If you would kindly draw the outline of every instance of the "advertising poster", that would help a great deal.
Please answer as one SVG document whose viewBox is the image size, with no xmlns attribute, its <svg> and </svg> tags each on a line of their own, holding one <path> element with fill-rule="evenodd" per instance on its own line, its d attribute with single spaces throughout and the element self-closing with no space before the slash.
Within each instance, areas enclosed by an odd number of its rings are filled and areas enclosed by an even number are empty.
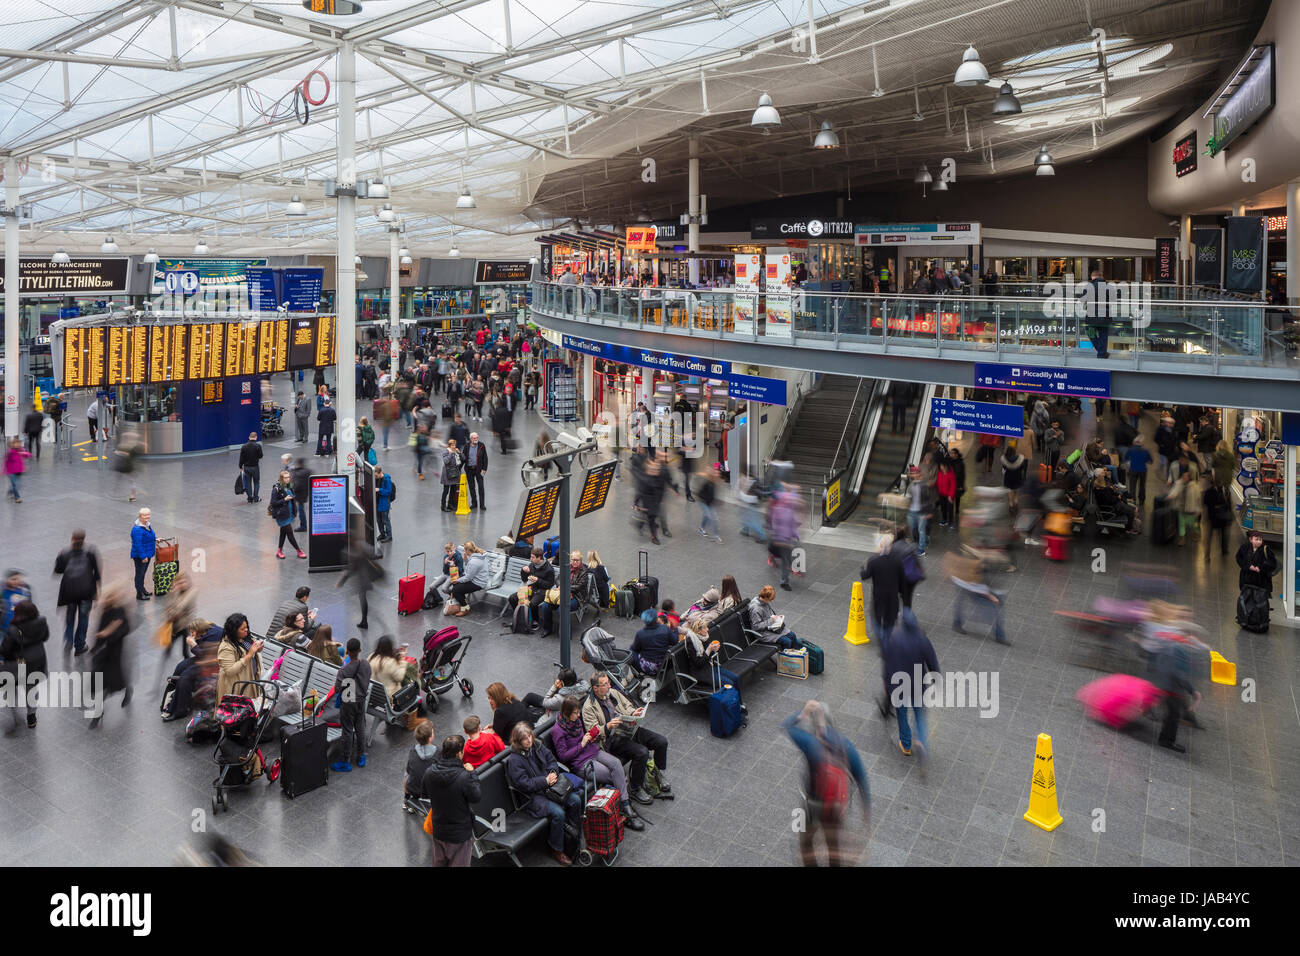
<svg viewBox="0 0 1300 956">
<path fill-rule="evenodd" d="M 1195 227 L 1191 230 L 1193 269 L 1193 285 L 1222 288 L 1223 284 L 1223 248 L 1224 240 L 1223 229 L 1216 227 Z"/>
<path fill-rule="evenodd" d="M 789 286 L 788 282 L 791 271 L 791 255 L 788 249 L 769 250 L 765 260 L 765 289 L 772 292 L 788 290 Z"/>
<path fill-rule="evenodd" d="M 1155 242 L 1156 250 L 1154 276 L 1154 283 L 1172 283 L 1176 281 L 1176 243 L 1174 239 L 1169 237 L 1156 237 Z"/>
<path fill-rule="evenodd" d="M 738 290 L 759 292 L 762 273 L 762 257 L 757 254 L 735 256 L 734 269 L 735 285 Z"/>
<path fill-rule="evenodd" d="M 1257 293 L 1262 291 L 1264 275 L 1264 220 L 1257 216 L 1228 217 L 1226 253 L 1224 258 L 1225 270 L 1224 287 L 1230 291 Z"/>
<path fill-rule="evenodd" d="M 744 335 L 756 335 L 756 314 L 758 299 L 756 295 L 735 294 L 733 298 L 733 326 L 736 333 Z"/>
<path fill-rule="evenodd" d="M 766 335 L 770 338 L 776 338 L 786 340 L 792 339 L 792 322 L 791 303 L 792 297 L 788 295 L 767 295 L 766 300 Z"/>
<path fill-rule="evenodd" d="M 312 537 L 324 535 L 347 535 L 348 504 L 347 499 L 348 488 L 346 478 L 342 476 L 312 476 L 311 481 L 311 504 L 310 509 L 311 533 Z"/>
</svg>

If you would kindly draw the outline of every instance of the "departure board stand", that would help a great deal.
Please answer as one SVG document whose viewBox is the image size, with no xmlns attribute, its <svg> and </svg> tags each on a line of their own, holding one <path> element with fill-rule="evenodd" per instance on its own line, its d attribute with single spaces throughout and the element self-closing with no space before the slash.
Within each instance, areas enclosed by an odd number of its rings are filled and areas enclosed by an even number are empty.
<svg viewBox="0 0 1300 956">
<path fill-rule="evenodd" d="M 573 464 L 580 455 L 597 451 L 597 441 L 588 435 L 579 438 L 563 433 L 551 446 L 561 445 L 561 450 L 524 461 L 524 468 L 540 468 L 553 463 L 560 473 L 559 484 L 560 538 L 558 555 L 561 560 L 557 576 L 560 592 L 556 613 L 559 619 L 560 651 L 560 667 L 568 669 L 571 665 L 572 614 L 570 608 L 570 581 L 568 558 L 571 545 L 571 515 L 570 486 Z"/>
</svg>

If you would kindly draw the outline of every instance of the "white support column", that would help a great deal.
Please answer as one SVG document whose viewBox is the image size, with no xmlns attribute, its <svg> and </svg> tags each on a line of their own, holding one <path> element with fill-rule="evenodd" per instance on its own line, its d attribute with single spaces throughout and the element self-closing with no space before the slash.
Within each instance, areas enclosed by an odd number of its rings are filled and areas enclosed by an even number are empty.
<svg viewBox="0 0 1300 956">
<path fill-rule="evenodd" d="M 19 223 L 17 212 L 20 200 L 18 163 L 16 157 L 9 155 L 5 165 L 5 205 L 13 214 L 5 217 L 5 295 L 4 300 L 5 358 L 4 362 L 5 380 L 5 401 L 4 432 L 9 438 L 18 435 L 20 430 L 20 397 L 22 393 L 22 384 L 20 376 L 19 347 L 20 336 Z"/>
<path fill-rule="evenodd" d="M 582 361 L 582 387 L 583 403 L 581 421 L 586 427 L 591 428 L 593 422 L 594 372 L 594 357 L 588 354 L 583 354 Z"/>
<path fill-rule="evenodd" d="M 357 421 L 355 395 L 356 305 L 356 276 L 354 259 L 356 254 L 356 195 L 338 195 L 337 200 L 337 256 L 336 260 L 337 352 L 335 409 L 337 414 L 335 458 L 339 467 L 351 474 L 355 464 L 356 430 Z M 355 155 L 355 57 L 353 41 L 343 41 L 338 54 L 336 84 L 338 100 L 337 173 L 337 188 L 355 190 L 357 178 Z"/>
<path fill-rule="evenodd" d="M 1237 217 L 1245 216 L 1247 211 L 1245 201 L 1235 201 L 1232 206 L 1232 216 Z"/>
<path fill-rule="evenodd" d="M 399 358 L 399 348 L 398 341 L 401 333 L 400 312 L 399 268 L 398 252 L 399 248 L 399 231 L 395 228 L 390 228 L 389 284 L 390 288 L 390 352 L 391 374 L 396 374 Z"/>
<path fill-rule="evenodd" d="M 1287 182 L 1286 190 L 1287 225 L 1286 242 L 1287 295 L 1289 305 L 1294 306 L 1300 305 L 1300 179 Z"/>
<path fill-rule="evenodd" d="M 759 441 L 761 429 L 760 423 L 761 415 L 761 405 L 754 401 L 748 401 L 746 414 L 747 420 L 747 451 L 748 469 L 751 477 L 758 478 L 762 477 L 762 452 Z"/>
<path fill-rule="evenodd" d="M 698 219 L 700 211 L 699 186 L 699 145 L 697 136 L 690 136 L 689 141 L 688 186 L 688 212 L 691 220 L 688 229 L 688 247 L 691 257 L 688 261 L 688 278 L 692 286 L 700 282 L 699 242 L 699 226 Z"/>
</svg>

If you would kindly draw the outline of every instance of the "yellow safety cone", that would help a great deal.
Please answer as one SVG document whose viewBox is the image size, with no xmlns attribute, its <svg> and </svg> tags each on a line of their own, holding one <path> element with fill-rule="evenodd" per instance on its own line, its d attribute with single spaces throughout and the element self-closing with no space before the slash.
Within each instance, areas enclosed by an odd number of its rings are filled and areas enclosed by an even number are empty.
<svg viewBox="0 0 1300 956">
<path fill-rule="evenodd" d="M 1050 735 L 1039 733 L 1037 740 L 1029 806 L 1024 819 L 1050 832 L 1064 822 L 1059 812 L 1055 779 L 1052 743 Z"/>
<path fill-rule="evenodd" d="M 43 412 L 44 406 L 42 394 L 39 386 L 34 387 L 33 400 L 33 404 L 36 409 Z"/>
<path fill-rule="evenodd" d="M 455 514 L 458 516 L 466 516 L 470 514 L 470 510 L 468 504 L 468 491 L 466 474 L 462 471 L 459 481 L 458 498 L 458 504 Z"/>
<path fill-rule="evenodd" d="M 1229 661 L 1216 651 L 1211 651 L 1211 676 L 1212 682 L 1232 686 L 1237 684 L 1235 663 Z"/>
<path fill-rule="evenodd" d="M 846 630 L 842 639 L 857 646 L 871 642 L 866 631 L 864 602 L 863 600 L 862 581 L 854 581 L 852 587 L 852 595 Z"/>
</svg>

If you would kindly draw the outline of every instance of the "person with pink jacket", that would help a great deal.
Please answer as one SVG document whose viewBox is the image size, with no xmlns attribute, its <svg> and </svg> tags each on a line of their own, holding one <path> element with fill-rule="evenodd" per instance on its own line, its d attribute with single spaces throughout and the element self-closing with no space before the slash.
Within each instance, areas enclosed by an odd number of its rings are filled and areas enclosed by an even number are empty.
<svg viewBox="0 0 1300 956">
<path fill-rule="evenodd" d="M 7 497 L 12 499 L 17 503 L 21 503 L 19 478 L 25 472 L 25 460 L 32 457 L 31 453 L 22 448 L 22 437 L 16 437 L 11 440 L 4 459 L 4 472 L 9 478 L 10 489 L 7 493 Z"/>
</svg>

